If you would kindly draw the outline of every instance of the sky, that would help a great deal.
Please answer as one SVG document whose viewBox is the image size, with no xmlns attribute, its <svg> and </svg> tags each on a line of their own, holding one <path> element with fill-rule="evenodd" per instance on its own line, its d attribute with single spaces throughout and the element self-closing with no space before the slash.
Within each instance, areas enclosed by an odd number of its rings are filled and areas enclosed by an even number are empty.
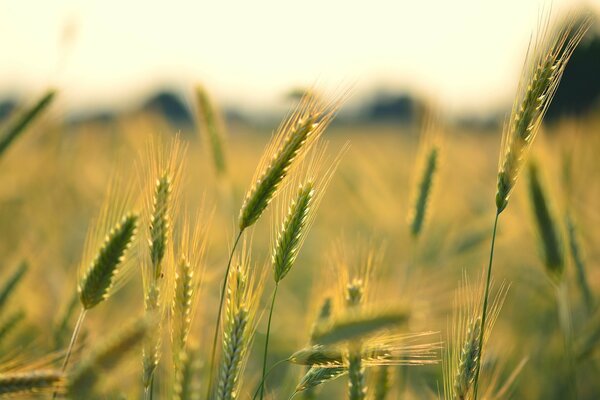
<svg viewBox="0 0 600 400">
<path fill-rule="evenodd" d="M 355 96 L 363 96 L 375 90 L 410 90 L 431 99 L 450 112 L 486 111 L 510 102 L 515 90 L 528 43 L 541 15 L 551 8 L 553 16 L 584 3 L 600 12 L 600 0 L 534 0 L 400 0 L 390 1 L 316 0 L 290 1 L 281 0 L 141 1 L 0 0 L 0 94 L 16 92 L 39 93 L 49 86 L 58 87 L 64 107 L 76 109 L 127 105 L 156 88 L 167 85 L 188 88 L 197 83 L 203 83 L 218 101 L 227 105 L 251 108 L 266 108 L 278 102 L 290 88 L 316 84 L 328 88 L 352 86 Z"/>
</svg>

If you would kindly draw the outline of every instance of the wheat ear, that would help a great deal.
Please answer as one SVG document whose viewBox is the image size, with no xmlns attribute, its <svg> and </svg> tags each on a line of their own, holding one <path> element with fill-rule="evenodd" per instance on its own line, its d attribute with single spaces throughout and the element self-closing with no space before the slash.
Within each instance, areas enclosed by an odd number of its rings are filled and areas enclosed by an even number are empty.
<svg viewBox="0 0 600 400">
<path fill-rule="evenodd" d="M 10 397 L 20 395 L 24 396 L 29 394 L 29 396 L 42 393 L 50 393 L 54 391 L 62 391 L 64 383 L 64 376 L 61 371 L 53 370 L 36 370 L 32 371 L 24 371 L 0 373 L 0 396 L 5 396 Z"/>
</svg>

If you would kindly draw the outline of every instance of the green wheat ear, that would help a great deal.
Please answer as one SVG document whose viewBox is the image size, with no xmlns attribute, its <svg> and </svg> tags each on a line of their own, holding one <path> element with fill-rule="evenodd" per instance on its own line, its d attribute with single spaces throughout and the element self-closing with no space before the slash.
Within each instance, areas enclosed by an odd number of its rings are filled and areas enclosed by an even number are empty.
<svg viewBox="0 0 600 400">
<path fill-rule="evenodd" d="M 240 231 L 255 223 L 271 201 L 284 178 L 286 177 L 293 161 L 296 159 L 309 137 L 317 126 L 317 120 L 313 115 L 307 118 L 298 120 L 289 135 L 281 146 L 274 155 L 269 165 L 252 187 L 248 193 L 240 211 L 239 222 Z"/>
<path fill-rule="evenodd" d="M 467 396 L 470 392 L 474 382 L 477 364 L 480 355 L 479 338 L 481 326 L 481 319 L 477 318 L 470 323 L 469 325 L 465 340 L 463 344 L 458 362 L 457 371 L 454 381 L 455 398 L 462 400 L 467 399 Z"/>
<path fill-rule="evenodd" d="M 79 283 L 79 288 L 80 300 L 85 310 L 92 308 L 107 298 L 112 287 L 120 265 L 127 250 L 130 246 L 136 233 L 138 218 L 137 214 L 128 214 L 115 226 L 107 236 L 96 257 L 87 271 Z"/>
<path fill-rule="evenodd" d="M 431 192 L 435 178 L 438 164 L 438 158 L 439 148 L 434 146 L 429 151 L 427 155 L 425 166 L 418 184 L 418 192 L 415 200 L 414 207 L 409 218 L 411 233 L 413 237 L 418 237 L 421 232 L 425 222 L 429 200 L 431 196 Z"/>
<path fill-rule="evenodd" d="M 274 276 L 275 282 L 281 281 L 288 273 L 297 258 L 300 248 L 301 241 L 304 229 L 308 221 L 309 214 L 311 210 L 312 202 L 314 195 L 314 186 L 312 181 L 308 181 L 299 188 L 296 196 L 291 203 L 287 214 L 278 235 L 276 246 L 272 255 L 273 260 Z"/>
<path fill-rule="evenodd" d="M 210 146 L 216 172 L 218 176 L 224 175 L 227 171 L 227 166 L 224 148 L 224 130 L 217 111 L 205 89 L 200 86 L 196 86 L 196 96 L 200 120 L 207 139 Z"/>
<path fill-rule="evenodd" d="M 560 229 L 556 224 L 550 208 L 549 200 L 541 181 L 538 168 L 535 163 L 529 163 L 529 191 L 532 209 L 538 233 L 540 239 L 544 262 L 548 275 L 553 279 L 560 280 L 564 270 L 564 262 L 563 249 L 560 238 Z"/>
</svg>

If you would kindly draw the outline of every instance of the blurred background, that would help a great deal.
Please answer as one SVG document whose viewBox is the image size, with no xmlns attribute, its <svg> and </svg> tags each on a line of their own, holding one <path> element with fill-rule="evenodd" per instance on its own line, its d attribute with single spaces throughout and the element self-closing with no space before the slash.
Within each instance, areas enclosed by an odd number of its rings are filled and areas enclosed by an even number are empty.
<svg viewBox="0 0 600 400">
<path fill-rule="evenodd" d="M 195 336 L 199 342 L 210 336 L 218 295 L 217 284 L 232 240 L 238 209 L 270 134 L 307 87 L 335 93 L 351 87 L 351 96 L 326 134 L 332 154 L 351 143 L 332 181 L 294 271 L 287 277 L 278 301 L 290 310 L 275 318 L 270 363 L 282 359 L 305 344 L 314 315 L 306 315 L 307 304 L 318 304 L 333 245 L 342 240 L 348 248 L 369 240 L 386 249 L 377 277 L 382 283 L 382 298 L 406 298 L 420 311 L 415 329 L 440 331 L 444 339 L 451 315 L 453 294 L 464 272 L 475 278 L 487 264 L 502 126 L 513 103 L 529 43 L 551 8 L 553 17 L 581 8 L 589 10 L 595 22 L 570 60 L 532 155 L 540 163 L 566 250 L 570 240 L 564 220 L 567 214 L 576 222 L 578 243 L 592 293 L 600 295 L 600 212 L 597 204 L 600 197 L 600 0 L 579 1 L 467 0 L 441 1 L 237 1 L 16 1 L 0 0 L 0 128 L 33 103 L 49 88 L 57 89 L 56 101 L 0 158 L 0 279 L 4 279 L 25 259 L 30 268 L 9 311 L 25 315 L 16 329 L 0 339 L 0 350 L 28 345 L 33 358 L 66 345 L 47 331 L 59 322 L 75 293 L 77 269 L 90 220 L 97 214 L 109 176 L 116 166 L 133 175 L 149 136 L 181 134 L 190 144 L 191 183 L 184 188 L 200 199 L 213 214 L 206 259 L 207 273 Z M 512 285 L 490 342 L 490 360 L 499 364 L 501 383 L 525 360 L 511 391 L 516 399 L 564 399 L 568 390 L 553 288 L 545 273 L 525 184 L 520 183 L 503 218 L 498 237 L 495 277 Z M 600 398 L 600 365 L 596 343 L 600 337 L 600 312 L 581 299 L 578 273 L 570 260 L 567 269 L 575 335 L 587 351 L 578 365 L 580 399 Z M 423 163 L 422 116 L 430 108 L 441 118 L 440 162 L 422 235 L 416 243 L 407 222 Z M 86 322 L 89 338 L 100 337 L 107 332 L 106 320 L 124 320 L 143 309 L 140 280 L 137 274 L 117 296 L 99 307 Z M 195 87 L 202 84 L 217 108 L 225 140 L 226 174 L 216 174 L 198 112 Z M 426 366 L 409 372 L 413 385 L 404 398 L 436 398 L 442 377 L 440 366 Z M 256 225 L 253 248 L 257 263 L 268 267 L 272 215 Z M 248 364 L 244 394 L 252 392 L 258 380 L 265 326 L 258 326 L 255 350 Z M 135 399 L 138 360 L 133 360 L 129 372 L 110 384 L 111 389 Z M 285 364 L 272 375 L 282 394 L 291 392 L 302 370 Z M 333 398 L 344 390 L 342 380 L 324 389 L 323 398 Z M 413 282 L 402 283 L 403 269 L 417 265 Z M 273 287 L 269 276 L 266 293 Z"/>
<path fill-rule="evenodd" d="M 544 13 L 552 9 L 554 15 L 581 6 L 600 11 L 600 1 L 555 0 L 483 2 L 472 0 L 414 2 L 376 0 L 367 4 L 338 1 L 307 1 L 300 4 L 286 4 L 273 0 L 246 2 L 204 2 L 182 1 L 149 3 L 141 1 L 80 1 L 58 0 L 48 3 L 26 0 L 17 2 L 3 1 L 0 5 L 3 62 L 0 68 L 0 103 L 4 111 L 23 96 L 41 91 L 50 85 L 60 88 L 63 108 L 68 117 L 119 113 L 156 102 L 184 101 L 192 83 L 203 82 L 230 114 L 250 117 L 281 111 L 283 96 L 294 87 L 352 85 L 354 89 L 353 104 L 360 108 L 362 118 L 404 117 L 414 103 L 423 100 L 435 101 L 444 111 L 457 118 L 493 119 L 502 115 L 510 105 L 530 38 Z M 598 62 L 598 43 L 589 43 L 587 63 Z M 598 76 L 579 76 L 597 91 Z M 590 64 L 588 72 L 597 67 Z"/>
</svg>

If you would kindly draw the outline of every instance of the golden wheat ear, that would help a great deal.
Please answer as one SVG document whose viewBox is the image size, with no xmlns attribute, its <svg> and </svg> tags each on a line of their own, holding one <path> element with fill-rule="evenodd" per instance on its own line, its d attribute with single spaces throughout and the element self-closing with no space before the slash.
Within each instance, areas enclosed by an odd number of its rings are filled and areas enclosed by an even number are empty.
<svg viewBox="0 0 600 400">
<path fill-rule="evenodd" d="M 177 249 L 173 253 L 174 260 L 172 264 L 176 268 L 173 285 L 174 292 L 172 298 L 170 319 L 171 325 L 171 341 L 173 349 L 175 368 L 179 369 L 178 354 L 185 351 L 196 313 L 205 272 L 205 262 L 204 258 L 210 226 L 210 217 L 206 217 L 202 206 L 194 216 L 189 216 L 188 212 L 183 212 L 183 225 L 178 236 L 173 239 L 178 241 Z"/>
<path fill-rule="evenodd" d="M 470 283 L 465 275 L 455 294 L 453 318 L 448 330 L 447 346 L 443 360 L 444 399 L 448 400 L 455 399 L 467 399 L 473 396 L 475 377 L 478 369 L 481 364 L 482 356 L 480 339 L 482 326 L 481 309 L 483 300 L 481 296 L 483 284 L 483 280 L 474 285 Z M 484 329 L 483 345 L 486 345 L 506 297 L 509 285 L 501 284 L 491 301 Z"/>
<path fill-rule="evenodd" d="M 496 205 L 498 213 L 502 212 L 508 204 L 510 195 L 515 185 L 521 169 L 538 132 L 545 114 L 557 89 L 567 64 L 573 52 L 591 25 L 591 17 L 586 15 L 580 18 L 571 16 L 554 24 L 549 23 L 538 35 L 528 55 L 519 85 L 518 93 L 510 117 L 504 127 L 499 163 L 499 168 L 497 184 Z"/>
<path fill-rule="evenodd" d="M 143 369 L 143 384 L 147 394 L 151 392 L 154 373 L 160 361 L 161 355 L 163 318 L 171 304 L 175 267 L 172 238 L 173 224 L 177 217 L 179 209 L 180 188 L 185 166 L 185 158 L 187 146 L 179 137 L 168 138 L 153 137 L 147 145 L 145 153 L 141 155 L 140 174 L 144 194 L 143 223 L 144 240 L 140 242 L 140 255 L 142 270 L 145 312 L 150 315 L 159 314 L 158 327 L 147 336 L 144 342 L 142 359 Z"/>
<path fill-rule="evenodd" d="M 245 244 L 241 255 L 234 260 L 235 267 L 231 269 L 224 316 L 222 340 L 222 349 L 221 358 L 218 370 L 215 399 L 220 400 L 234 399 L 240 388 L 243 374 L 246 365 L 256 329 L 259 319 L 258 309 L 260 305 L 260 298 L 264 285 L 265 272 L 257 271 L 255 266 L 251 265 L 249 247 Z"/>
</svg>

